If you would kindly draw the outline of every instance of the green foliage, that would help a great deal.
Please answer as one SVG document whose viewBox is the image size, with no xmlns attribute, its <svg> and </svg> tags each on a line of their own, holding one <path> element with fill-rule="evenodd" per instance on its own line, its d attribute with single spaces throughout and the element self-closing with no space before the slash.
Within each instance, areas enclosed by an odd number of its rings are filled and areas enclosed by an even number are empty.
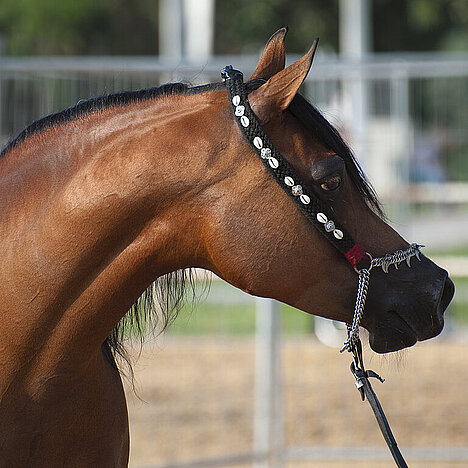
<svg viewBox="0 0 468 468">
<path fill-rule="evenodd" d="M 0 0 L 0 31 L 6 38 L 6 53 L 10 55 L 105 54 L 158 54 L 158 2 L 151 0 Z M 217 0 L 216 5 L 215 32 L 215 54 L 256 53 L 263 47 L 267 38 L 277 29 L 288 24 L 291 28 L 288 38 L 288 52 L 302 53 L 308 49 L 314 37 L 321 37 L 321 50 L 338 51 L 339 0 Z M 467 50 L 468 38 L 468 0 L 372 0 L 374 51 Z"/>
<path fill-rule="evenodd" d="M 374 49 L 376 52 L 450 50 L 467 50 L 468 44 L 468 0 L 373 0 Z"/>
<path fill-rule="evenodd" d="M 7 38 L 6 53 L 11 55 L 78 54 L 145 54 L 157 52 L 157 5 L 151 0 L 134 0 L 130 2 L 123 0 L 3 0 L 0 4 L 0 30 Z"/>
<path fill-rule="evenodd" d="M 178 317 L 170 327 L 167 332 L 171 334 L 188 335 L 250 335 L 255 333 L 255 304 L 253 300 L 250 304 L 224 304 L 214 305 L 207 302 L 202 302 L 194 307 L 188 303 L 181 311 Z M 306 334 L 312 332 L 313 321 L 313 317 L 289 306 L 281 304 L 281 315 L 282 329 L 286 334 L 295 335 Z"/>
<path fill-rule="evenodd" d="M 256 53 L 263 48 L 268 37 L 275 31 L 282 27 L 287 26 L 291 27 L 287 37 L 288 53 L 303 53 L 310 47 L 314 37 L 321 37 L 321 48 L 328 48 L 336 51 L 338 47 L 338 0 L 295 0 L 294 2 L 282 0 L 236 0 L 227 2 L 217 1 L 216 9 L 215 52 L 221 54 Z"/>
</svg>

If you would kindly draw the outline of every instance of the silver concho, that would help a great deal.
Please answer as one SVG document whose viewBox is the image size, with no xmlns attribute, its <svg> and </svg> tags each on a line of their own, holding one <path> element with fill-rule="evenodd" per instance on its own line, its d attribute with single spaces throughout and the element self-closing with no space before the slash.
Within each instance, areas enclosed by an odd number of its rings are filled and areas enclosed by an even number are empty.
<svg viewBox="0 0 468 468">
<path fill-rule="evenodd" d="M 343 238 L 343 232 L 341 230 L 337 229 L 336 228 L 333 232 L 333 233 L 335 237 L 335 238 L 339 239 L 339 240 Z"/>
<path fill-rule="evenodd" d="M 261 138 L 257 136 L 256 136 L 253 141 L 254 146 L 258 149 L 261 149 L 263 146 L 263 142 Z"/>
<path fill-rule="evenodd" d="M 300 194 L 300 199 L 302 203 L 307 205 L 308 204 L 310 203 L 310 197 L 304 194 L 302 194 L 301 196 Z"/>
<path fill-rule="evenodd" d="M 243 127 L 248 127 L 250 123 L 249 119 L 247 118 L 249 117 L 247 117 L 243 115 L 242 117 L 241 115 L 240 121 Z"/>
<path fill-rule="evenodd" d="M 325 228 L 326 232 L 330 232 L 334 230 L 335 230 L 335 225 L 333 221 L 331 220 L 330 220 L 325 224 Z"/>
<path fill-rule="evenodd" d="M 303 190 L 301 185 L 296 185 L 292 187 L 292 194 L 295 196 L 299 196 L 303 194 Z"/>
<path fill-rule="evenodd" d="M 244 115 L 245 110 L 245 106 L 241 105 L 237 105 L 235 109 L 235 115 L 239 117 Z"/>
<path fill-rule="evenodd" d="M 234 106 L 238 106 L 240 104 L 240 100 L 241 100 L 239 95 L 235 95 L 234 97 L 233 95 L 232 102 Z"/>
<path fill-rule="evenodd" d="M 326 215 L 322 213 L 318 212 L 316 216 L 317 220 L 322 223 L 327 223 L 328 219 Z"/>
<path fill-rule="evenodd" d="M 262 148 L 261 151 L 261 156 L 263 159 L 267 159 L 271 157 L 271 149 L 269 148 Z"/>
<path fill-rule="evenodd" d="M 271 157 L 269 158 L 268 159 L 269 165 L 274 169 L 278 168 L 279 164 L 278 160 L 276 158 L 272 157 Z"/>
<path fill-rule="evenodd" d="M 291 177 L 287 176 L 284 179 L 285 184 L 288 186 L 292 187 L 294 185 L 294 181 Z"/>
</svg>

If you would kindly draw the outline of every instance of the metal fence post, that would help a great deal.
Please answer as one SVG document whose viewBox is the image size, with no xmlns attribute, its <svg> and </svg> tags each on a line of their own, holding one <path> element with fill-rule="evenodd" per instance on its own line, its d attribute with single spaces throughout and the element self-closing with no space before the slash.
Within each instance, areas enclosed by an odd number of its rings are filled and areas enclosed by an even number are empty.
<svg viewBox="0 0 468 468">
<path fill-rule="evenodd" d="M 261 454 L 265 456 L 264 461 L 255 464 L 255 468 L 281 468 L 284 452 L 284 426 L 282 380 L 280 344 L 281 323 L 280 308 L 277 302 L 271 299 L 258 298 L 256 304 L 256 338 L 255 379 L 254 450 L 256 454 Z"/>
<path fill-rule="evenodd" d="M 182 22 L 183 14 L 183 5 L 182 0 L 159 0 L 159 55 L 163 57 L 168 57 L 180 60 L 183 54 L 183 26 Z"/>
</svg>

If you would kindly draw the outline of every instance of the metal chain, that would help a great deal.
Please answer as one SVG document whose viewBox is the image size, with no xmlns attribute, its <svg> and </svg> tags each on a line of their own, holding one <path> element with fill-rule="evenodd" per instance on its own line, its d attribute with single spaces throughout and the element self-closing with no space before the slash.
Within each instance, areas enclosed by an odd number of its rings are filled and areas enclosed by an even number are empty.
<svg viewBox="0 0 468 468">
<path fill-rule="evenodd" d="M 398 269 L 398 264 L 406 260 L 408 267 L 411 267 L 411 259 L 414 255 L 420 262 L 420 249 L 423 245 L 412 243 L 407 249 L 397 251 L 392 254 L 388 254 L 382 257 L 373 258 L 368 254 L 371 259 L 369 267 L 356 270 L 358 274 L 358 286 L 353 318 L 351 325 L 348 325 L 348 335 L 340 352 L 347 350 L 352 353 L 353 346 L 359 339 L 359 327 L 364 311 L 370 277 L 371 270 L 376 267 L 382 267 L 383 272 L 388 273 L 388 269 L 390 265 L 395 265 L 395 268 Z"/>
<path fill-rule="evenodd" d="M 370 269 L 359 269 L 358 287 L 353 319 L 352 324 L 348 328 L 348 337 L 341 351 L 348 349 L 350 350 L 349 346 L 355 342 L 359 339 L 359 325 L 361 321 L 364 310 L 366 300 L 367 296 L 370 273 Z"/>
<path fill-rule="evenodd" d="M 371 260 L 371 267 L 381 267 L 385 273 L 388 273 L 388 269 L 390 265 L 394 264 L 397 270 L 398 268 L 398 264 L 406 260 L 409 267 L 411 266 L 410 261 L 411 257 L 416 256 L 419 261 L 420 259 L 420 248 L 424 246 L 415 243 L 410 245 L 410 247 L 405 250 L 399 250 L 392 254 L 389 254 L 379 258 L 375 258 Z"/>
</svg>

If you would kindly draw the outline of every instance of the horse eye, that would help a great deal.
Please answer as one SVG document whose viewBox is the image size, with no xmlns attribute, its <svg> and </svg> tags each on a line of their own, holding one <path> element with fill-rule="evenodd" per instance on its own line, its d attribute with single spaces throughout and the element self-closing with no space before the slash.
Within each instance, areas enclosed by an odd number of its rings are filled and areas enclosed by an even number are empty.
<svg viewBox="0 0 468 468">
<path fill-rule="evenodd" d="M 324 190 L 329 191 L 333 191 L 338 189 L 341 185 L 341 180 L 340 176 L 336 175 L 326 180 L 321 184 L 321 188 Z"/>
</svg>

